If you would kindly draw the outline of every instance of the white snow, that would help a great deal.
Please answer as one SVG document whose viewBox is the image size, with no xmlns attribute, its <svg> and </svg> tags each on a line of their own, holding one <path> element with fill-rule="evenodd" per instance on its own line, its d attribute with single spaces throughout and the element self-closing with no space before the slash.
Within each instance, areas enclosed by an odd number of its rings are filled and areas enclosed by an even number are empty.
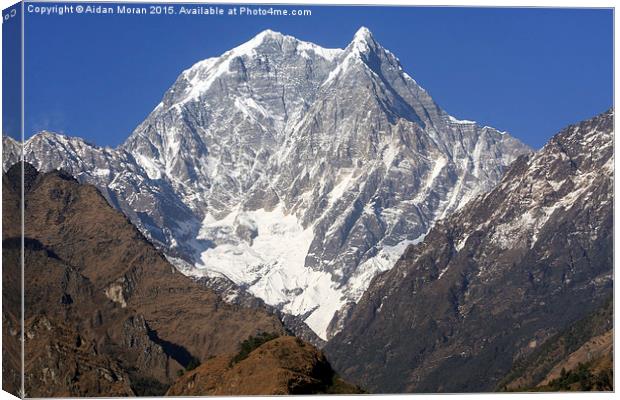
<svg viewBox="0 0 620 400">
<path fill-rule="evenodd" d="M 362 26 L 355 34 L 352 43 L 351 42 L 352 49 L 360 53 L 365 53 L 369 51 L 369 43 L 372 39 L 372 35 L 368 28 Z"/>
<path fill-rule="evenodd" d="M 415 203 L 419 203 L 426 199 L 429 193 L 434 187 L 434 182 L 446 166 L 448 162 L 446 158 L 440 155 L 434 160 L 433 167 L 429 174 L 425 178 L 424 182 L 421 187 L 417 194 L 413 200 Z"/>
<path fill-rule="evenodd" d="M 326 339 L 327 328 L 334 314 L 348 301 L 358 301 L 376 274 L 391 268 L 409 245 L 421 242 L 423 235 L 413 240 L 405 240 L 393 246 L 382 245 L 376 256 L 360 264 L 345 286 L 338 288 L 334 282 L 330 273 L 316 270 L 305 266 L 305 259 L 314 237 L 312 227 L 303 228 L 295 216 L 284 212 L 281 206 L 271 211 L 264 210 L 244 211 L 237 209 L 219 221 L 209 214 L 205 218 L 198 238 L 212 240 L 217 246 L 202 253 L 200 262 L 190 271 L 183 272 L 195 276 L 225 276 L 237 284 L 249 285 L 248 291 L 271 305 L 281 307 L 283 311 L 296 315 L 309 314 L 305 322 L 321 338 Z M 234 235 L 236 227 L 241 225 L 255 230 L 259 233 L 250 244 Z M 350 182 L 350 174 L 345 174 L 340 184 Z M 345 190 L 338 186 L 331 192 Z"/>
<path fill-rule="evenodd" d="M 135 153 L 134 156 L 137 162 L 144 170 L 149 178 L 150 179 L 161 179 L 161 171 L 160 167 L 155 164 L 150 158 L 143 155 L 139 153 Z"/>
<path fill-rule="evenodd" d="M 440 218 L 441 219 L 445 218 L 449 213 L 459 209 L 464 205 L 471 199 L 474 193 L 470 192 L 472 191 L 463 193 L 463 186 L 465 175 L 463 174 L 458 177 L 458 180 L 451 193 L 449 197 L 448 204 L 444 209 Z M 463 163 L 463 170 L 467 170 L 470 162 L 468 157 Z M 459 199 L 459 194 L 461 196 Z"/>
<path fill-rule="evenodd" d="M 253 98 L 249 97 L 242 98 L 236 97 L 234 102 L 235 106 L 243 113 L 249 117 L 255 119 L 258 117 L 267 118 L 269 114 L 268 113 L 263 106 L 259 105 Z"/>
<path fill-rule="evenodd" d="M 390 168 L 394 162 L 394 161 L 398 155 L 399 151 L 398 147 L 395 143 L 391 143 L 383 150 L 382 155 L 382 160 L 386 168 Z"/>
<path fill-rule="evenodd" d="M 106 168 L 97 168 L 93 171 L 93 175 L 104 177 L 105 177 L 109 176 L 111 172 L 110 169 Z"/>
<path fill-rule="evenodd" d="M 279 207 L 272 211 L 261 210 L 251 211 L 236 210 L 221 220 L 217 220 L 211 216 L 206 216 L 199 238 L 213 240 L 217 246 L 202 253 L 201 261 L 191 275 L 198 273 L 210 276 L 214 273 L 224 275 L 238 284 L 250 284 L 249 292 L 263 299 L 269 304 L 282 307 L 283 311 L 298 315 L 313 311 L 305 323 L 319 335 L 325 339 L 327 327 L 335 311 L 343 305 L 342 294 L 335 286 L 330 274 L 305 267 L 305 258 L 314 236 L 311 228 L 304 229 L 294 215 L 287 214 Z M 250 243 L 234 238 L 232 227 L 241 224 L 257 229 L 259 235 Z"/>
<path fill-rule="evenodd" d="M 455 245 L 455 249 L 458 251 L 462 250 L 466 242 L 469 237 L 469 234 L 465 234 Z"/>
<path fill-rule="evenodd" d="M 449 269 L 449 265 L 447 266 L 443 269 L 440 272 L 438 276 L 437 280 L 440 280 L 443 276 L 448 270 Z"/>
<path fill-rule="evenodd" d="M 409 245 L 414 245 L 420 243 L 425 237 L 424 233 L 415 239 L 402 241 L 395 245 L 391 246 L 384 245 L 378 252 L 376 256 L 369 259 L 359 265 L 350 279 L 346 292 L 348 298 L 356 302 L 360 299 L 364 292 L 369 287 L 371 280 L 379 273 L 391 269 L 402 255 Z"/>
<path fill-rule="evenodd" d="M 317 55 L 329 61 L 333 61 L 337 57 L 344 51 L 338 48 L 324 48 L 310 42 L 298 41 L 297 50 L 302 52 L 302 54 L 307 55 L 308 52 L 312 52 Z"/>
<path fill-rule="evenodd" d="M 454 124 L 458 124 L 467 125 L 476 124 L 476 121 L 466 120 L 459 120 L 452 116 L 448 116 L 450 122 Z"/>
<path fill-rule="evenodd" d="M 208 90 L 218 77 L 229 72 L 230 68 L 230 62 L 238 57 L 254 58 L 257 53 L 256 49 L 268 38 L 274 38 L 278 40 L 291 40 L 295 42 L 297 46 L 297 51 L 301 52 L 302 56 L 308 57 L 308 53 L 311 52 L 331 62 L 342 53 L 343 49 L 336 49 L 324 48 L 312 43 L 299 40 L 291 36 L 287 36 L 277 32 L 267 29 L 248 41 L 224 53 L 219 57 L 214 57 L 198 62 L 181 74 L 189 83 L 186 95 L 183 100 L 174 106 L 179 106 L 187 102 L 195 100 Z"/>
<path fill-rule="evenodd" d="M 354 170 L 353 169 L 347 173 L 345 173 L 339 177 L 338 182 L 328 194 L 328 199 L 330 206 L 336 202 L 343 196 L 347 189 L 354 180 L 353 178 L 354 174 Z"/>
<path fill-rule="evenodd" d="M 356 48 L 357 51 L 349 52 L 345 58 L 328 74 L 328 76 L 322 84 L 321 86 L 325 86 L 336 79 L 337 76 L 342 72 L 347 70 L 349 66 L 353 63 L 357 63 L 361 62 L 359 55 L 360 48 Z"/>
</svg>

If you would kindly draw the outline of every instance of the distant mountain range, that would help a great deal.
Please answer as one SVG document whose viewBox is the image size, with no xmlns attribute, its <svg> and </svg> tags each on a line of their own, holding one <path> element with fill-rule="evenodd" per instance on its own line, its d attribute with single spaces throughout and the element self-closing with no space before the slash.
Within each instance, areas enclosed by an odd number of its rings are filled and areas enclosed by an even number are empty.
<svg viewBox="0 0 620 400">
<path fill-rule="evenodd" d="M 362 27 L 344 49 L 328 49 L 268 30 L 220 56 L 200 61 L 182 73 L 154 110 L 118 149 L 100 148 L 82 140 L 48 132 L 39 133 L 26 141 L 24 159 L 45 173 L 60 168 L 84 183 L 95 185 L 112 206 L 123 212 L 153 244 L 184 274 L 203 278 L 215 288 L 227 287 L 226 300 L 233 302 L 236 296 L 256 296 L 277 309 L 300 317 L 321 339 L 328 339 L 341 330 L 343 320 L 376 275 L 391 269 L 408 245 L 420 242 L 435 222 L 460 209 L 471 199 L 495 186 L 508 164 L 532 150 L 507 133 L 448 115 L 405 71 L 394 54 L 382 47 L 368 29 Z M 17 160 L 18 144 L 4 136 L 4 171 Z"/>
</svg>

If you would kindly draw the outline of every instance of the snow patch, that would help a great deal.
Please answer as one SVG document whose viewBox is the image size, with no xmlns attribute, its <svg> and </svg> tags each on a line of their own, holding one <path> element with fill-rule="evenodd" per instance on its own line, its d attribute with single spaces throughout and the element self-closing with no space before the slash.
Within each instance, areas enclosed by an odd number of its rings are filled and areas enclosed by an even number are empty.
<svg viewBox="0 0 620 400">
<path fill-rule="evenodd" d="M 262 209 L 253 211 L 236 210 L 219 221 L 209 215 L 204 219 L 199 238 L 211 240 L 215 243 L 215 247 L 202 253 L 201 260 L 190 274 L 210 276 L 214 274 L 225 276 L 237 284 L 247 286 L 250 293 L 265 300 L 268 304 L 281 307 L 283 311 L 296 315 L 310 313 L 305 323 L 322 338 L 326 338 L 327 327 L 335 311 L 343 305 L 342 292 L 335 287 L 331 274 L 305 267 L 305 258 L 314 237 L 311 227 L 304 229 L 294 215 L 286 214 L 280 206 L 272 211 Z M 257 231 L 257 236 L 249 243 L 235 236 L 234 227 L 240 224 L 250 226 Z"/>
<path fill-rule="evenodd" d="M 412 240 L 405 240 L 400 242 L 395 245 L 391 246 L 384 245 L 378 252 L 376 256 L 372 257 L 360 264 L 350 279 L 346 291 L 347 297 L 353 301 L 357 302 L 369 286 L 372 279 L 379 273 L 391 269 L 400 258 L 409 245 L 414 245 L 423 241 L 425 234 L 424 234 Z"/>
<path fill-rule="evenodd" d="M 328 194 L 328 199 L 330 206 L 336 202 L 343 196 L 347 189 L 354 180 L 354 171 L 352 170 L 349 172 L 344 174 L 339 177 L 338 182 Z"/>
<path fill-rule="evenodd" d="M 149 179 L 155 180 L 161 178 L 161 171 L 159 167 L 149 158 L 140 153 L 135 152 L 137 153 L 133 154 L 137 162 L 143 169 L 146 173 Z"/>
<path fill-rule="evenodd" d="M 108 177 L 109 176 L 111 172 L 110 169 L 104 168 L 97 168 L 93 171 L 93 175 L 98 176 L 104 177 Z"/>
<path fill-rule="evenodd" d="M 448 116 L 449 122 L 453 124 L 469 125 L 476 124 L 476 121 L 466 120 L 459 120 L 452 116 Z"/>
<path fill-rule="evenodd" d="M 429 193 L 434 187 L 434 182 L 448 163 L 447 159 L 442 156 L 438 156 L 434 161 L 433 167 L 429 174 L 426 176 L 424 181 L 420 189 L 413 200 L 415 204 L 420 203 L 427 198 Z"/>
</svg>

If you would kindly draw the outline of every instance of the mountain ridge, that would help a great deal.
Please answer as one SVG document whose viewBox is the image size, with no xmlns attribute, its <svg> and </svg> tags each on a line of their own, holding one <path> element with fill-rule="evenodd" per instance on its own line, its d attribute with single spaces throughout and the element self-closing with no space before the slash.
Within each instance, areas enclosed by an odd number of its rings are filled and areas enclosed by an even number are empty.
<svg viewBox="0 0 620 400">
<path fill-rule="evenodd" d="M 362 298 L 344 317 L 343 328 L 326 346 L 326 353 L 335 367 L 345 378 L 354 383 L 364 382 L 369 390 L 383 392 L 476 392 L 493 390 L 512 368 L 514 361 L 525 358 L 550 338 L 593 311 L 611 295 L 613 287 L 613 131 L 614 113 L 613 109 L 559 131 L 539 152 L 518 157 L 495 188 L 471 201 L 460 210 L 436 224 L 422 242 L 408 247 L 394 268 L 376 276 Z"/>
</svg>

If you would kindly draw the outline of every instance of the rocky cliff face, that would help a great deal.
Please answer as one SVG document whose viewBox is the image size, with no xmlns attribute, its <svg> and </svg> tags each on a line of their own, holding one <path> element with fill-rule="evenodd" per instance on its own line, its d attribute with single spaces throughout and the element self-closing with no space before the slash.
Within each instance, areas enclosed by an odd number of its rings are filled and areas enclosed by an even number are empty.
<svg viewBox="0 0 620 400">
<path fill-rule="evenodd" d="M 34 136 L 25 145 L 25 159 L 44 171 L 63 168 L 82 181 L 96 185 L 113 206 L 119 209 L 186 274 L 229 281 L 280 310 L 301 317 L 322 339 L 328 338 L 340 329 L 339 318 L 361 295 L 375 275 L 392 267 L 407 245 L 419 241 L 435 221 L 450 214 L 478 194 L 494 187 L 508 163 L 530 149 L 504 132 L 450 116 L 403 69 L 395 55 L 385 49 L 365 27 L 360 29 L 345 49 L 328 49 L 268 30 L 220 56 L 201 61 L 182 73 L 154 110 L 118 149 L 101 149 L 77 139 L 46 133 Z"/>
<path fill-rule="evenodd" d="M 526 356 L 555 334 L 587 315 L 613 292 L 613 110 L 586 121 L 570 126 L 552 138 L 542 150 L 530 156 L 522 156 L 513 163 L 496 188 L 478 197 L 458 212 L 436 224 L 420 244 L 410 246 L 393 269 L 378 276 L 345 321 L 344 330 L 328 343 L 326 352 L 338 371 L 355 383 L 366 383 L 369 390 L 375 392 L 453 392 L 493 390 L 517 360 Z"/>
<path fill-rule="evenodd" d="M 81 184 L 63 171 L 40 174 L 27 163 L 25 169 L 25 293 L 25 391 L 28 396 L 77 396 L 151 394 L 162 394 L 176 376 L 176 370 L 214 355 L 233 352 L 247 336 L 260 332 L 286 333 L 277 317 L 260 308 L 229 305 L 211 290 L 181 274 L 138 232 L 124 216 L 111 208 L 95 187 Z M 22 178 L 17 164 L 5 174 L 3 185 L 8 191 L 3 200 L 4 216 L 19 215 L 11 199 L 17 197 L 10 192 L 20 185 L 10 179 Z M 20 235 L 8 236 L 11 231 L 6 231 L 3 240 L 3 258 L 19 266 Z M 10 293 L 20 290 L 15 281 Z"/>
</svg>

